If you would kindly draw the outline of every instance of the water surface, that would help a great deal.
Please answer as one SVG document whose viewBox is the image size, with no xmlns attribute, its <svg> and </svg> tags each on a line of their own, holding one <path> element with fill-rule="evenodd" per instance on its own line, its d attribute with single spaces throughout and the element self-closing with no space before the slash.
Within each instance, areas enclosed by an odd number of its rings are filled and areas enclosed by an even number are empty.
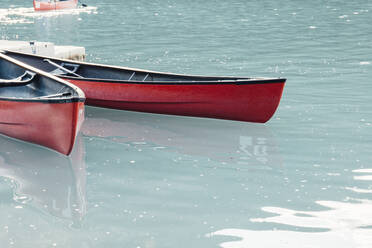
<svg viewBox="0 0 372 248">
<path fill-rule="evenodd" d="M 372 3 L 368 1 L 316 1 L 308 2 L 280 1 L 178 1 L 106 1 L 86 0 L 87 8 L 65 12 L 34 14 L 31 3 L 18 0 L 5 0 L 0 9 L 0 38 L 6 39 L 50 41 L 62 45 L 86 46 L 89 61 L 171 72 L 214 75 L 283 77 L 288 79 L 280 106 L 272 119 L 264 125 L 220 120 L 156 115 L 88 107 L 86 120 L 72 156 L 68 158 L 39 147 L 0 136 L 0 239 L 2 247 L 223 247 L 229 248 L 254 247 L 372 247 L 372 152 L 371 54 L 372 46 Z"/>
</svg>

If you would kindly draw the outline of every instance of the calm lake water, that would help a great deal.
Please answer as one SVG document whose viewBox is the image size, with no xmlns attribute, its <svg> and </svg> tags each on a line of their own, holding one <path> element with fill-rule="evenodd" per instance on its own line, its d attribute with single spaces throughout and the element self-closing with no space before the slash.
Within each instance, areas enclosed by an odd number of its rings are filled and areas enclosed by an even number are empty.
<svg viewBox="0 0 372 248">
<path fill-rule="evenodd" d="M 67 157 L 39 147 L 0 136 L 0 247 L 104 247 L 165 248 L 170 247 L 279 248 L 318 247 L 359 248 L 372 247 L 372 28 L 372 2 L 363 0 L 349 1 L 272 1 L 214 0 L 202 1 L 86 0 L 87 8 L 69 11 L 38 14 L 33 12 L 31 0 L 3 0 L 0 9 L 0 39 L 49 41 L 62 45 L 86 46 L 89 61 L 171 72 L 216 75 L 283 77 L 288 79 L 280 106 L 273 118 L 266 125 L 209 119 L 165 116 L 87 107 L 85 123 L 72 155 Z"/>
</svg>

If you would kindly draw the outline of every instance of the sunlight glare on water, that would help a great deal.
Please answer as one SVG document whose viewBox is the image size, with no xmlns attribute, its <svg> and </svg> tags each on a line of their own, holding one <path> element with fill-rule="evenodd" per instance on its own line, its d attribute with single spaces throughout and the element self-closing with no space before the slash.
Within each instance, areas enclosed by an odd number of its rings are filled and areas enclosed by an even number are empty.
<svg viewBox="0 0 372 248">
<path fill-rule="evenodd" d="M 82 7 L 75 9 L 62 10 L 52 11 L 47 11 L 35 12 L 33 8 L 24 8 L 16 8 L 0 9 L 0 25 L 7 25 L 20 23 L 27 24 L 33 24 L 35 19 L 39 19 L 49 17 L 55 17 L 63 15 L 79 15 L 80 13 L 97 14 L 97 7 L 88 7 L 82 8 Z"/>
</svg>

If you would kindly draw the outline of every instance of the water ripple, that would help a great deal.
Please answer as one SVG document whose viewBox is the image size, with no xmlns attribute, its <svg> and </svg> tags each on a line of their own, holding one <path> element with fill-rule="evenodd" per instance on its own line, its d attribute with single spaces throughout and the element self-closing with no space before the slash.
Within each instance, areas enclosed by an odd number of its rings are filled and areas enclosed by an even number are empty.
<svg viewBox="0 0 372 248">
<path fill-rule="evenodd" d="M 252 230 L 236 229 L 232 228 L 219 230 L 207 235 L 208 237 L 219 236 L 219 235 L 237 237 L 241 240 L 221 243 L 221 247 L 226 248 L 231 248 L 250 247 L 253 243 L 255 247 L 316 247 L 320 248 L 333 247 L 358 247 L 363 248 L 372 246 L 372 241 L 370 238 L 372 234 L 372 200 L 364 199 L 354 199 L 350 198 L 347 202 L 331 201 L 315 201 L 315 203 L 327 210 L 320 211 L 302 211 L 291 209 L 276 207 L 262 207 L 261 210 L 266 213 L 275 214 L 275 216 L 262 218 L 251 218 L 250 221 L 254 223 L 266 223 L 275 226 L 279 224 L 282 230 L 272 229 L 274 230 Z M 364 175 L 354 176 L 354 180 L 365 180 L 372 181 L 372 169 L 363 169 L 353 170 L 353 173 Z M 364 189 L 353 187 L 345 187 L 357 193 L 371 193 L 371 189 Z M 285 226 L 294 227 L 296 231 L 285 230 Z M 305 231 L 305 228 L 313 228 L 313 231 Z"/>
</svg>

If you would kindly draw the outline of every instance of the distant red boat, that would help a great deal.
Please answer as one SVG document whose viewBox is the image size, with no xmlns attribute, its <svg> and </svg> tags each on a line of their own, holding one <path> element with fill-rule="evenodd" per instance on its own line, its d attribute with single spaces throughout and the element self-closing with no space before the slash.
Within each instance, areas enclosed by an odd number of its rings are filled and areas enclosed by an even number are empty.
<svg viewBox="0 0 372 248">
<path fill-rule="evenodd" d="M 0 134 L 26 141 L 50 148 L 66 155 L 70 154 L 75 142 L 76 136 L 84 118 L 84 93 L 77 87 L 67 82 L 0 53 Z"/>
<path fill-rule="evenodd" d="M 78 3 L 78 0 L 34 0 L 33 3 L 35 11 L 45 11 L 52 10 L 71 9 L 76 8 Z"/>
<path fill-rule="evenodd" d="M 16 52 L 6 51 L 7 55 L 45 71 L 56 75 L 74 84 L 83 90 L 87 98 L 86 104 L 101 107 L 155 113 L 214 118 L 264 123 L 272 117 L 278 107 L 282 94 L 286 79 L 282 78 L 257 78 L 235 77 L 216 77 L 184 75 L 158 72 L 114 66 L 110 66 L 44 57 Z"/>
</svg>

